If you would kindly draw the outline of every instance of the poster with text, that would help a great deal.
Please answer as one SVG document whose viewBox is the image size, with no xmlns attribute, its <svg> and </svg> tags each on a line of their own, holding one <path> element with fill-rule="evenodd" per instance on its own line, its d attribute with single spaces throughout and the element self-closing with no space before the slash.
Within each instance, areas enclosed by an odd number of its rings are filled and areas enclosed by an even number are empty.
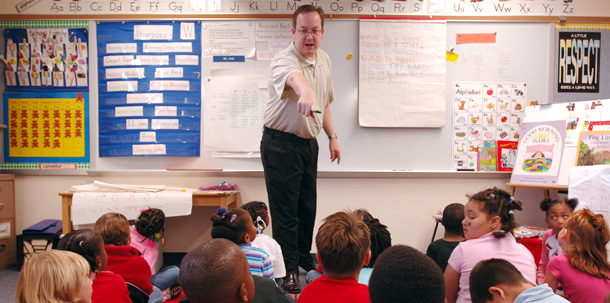
<svg viewBox="0 0 610 303">
<path fill-rule="evenodd" d="M 558 73 L 558 92 L 598 93 L 600 88 L 601 48 L 601 33 L 597 32 L 559 32 Z"/>
</svg>

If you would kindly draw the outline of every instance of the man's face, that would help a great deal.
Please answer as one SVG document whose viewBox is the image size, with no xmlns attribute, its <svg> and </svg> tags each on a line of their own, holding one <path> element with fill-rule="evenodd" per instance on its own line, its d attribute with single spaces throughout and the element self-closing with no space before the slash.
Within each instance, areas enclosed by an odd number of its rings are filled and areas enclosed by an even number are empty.
<svg viewBox="0 0 610 303">
<path fill-rule="evenodd" d="M 309 12 L 298 14 L 296 21 L 296 28 L 292 28 L 292 32 L 295 42 L 296 49 L 307 59 L 312 61 L 315 60 L 315 51 L 319 48 L 320 42 L 324 32 L 323 28 L 322 28 L 320 15 L 315 11 L 313 12 Z"/>
</svg>

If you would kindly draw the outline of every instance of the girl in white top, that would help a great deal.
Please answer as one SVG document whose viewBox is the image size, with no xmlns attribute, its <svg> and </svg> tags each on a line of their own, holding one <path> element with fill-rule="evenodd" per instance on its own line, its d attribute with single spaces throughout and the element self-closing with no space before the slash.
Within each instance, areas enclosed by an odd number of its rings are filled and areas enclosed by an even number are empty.
<svg viewBox="0 0 610 303">
<path fill-rule="evenodd" d="M 243 205 L 242 208 L 250 213 L 251 216 L 258 233 L 255 239 L 252 243 L 252 246 L 263 250 L 268 253 L 272 262 L 276 281 L 286 276 L 286 271 L 282 251 L 280 245 L 270 236 L 263 234 L 263 232 L 269 224 L 269 211 L 265 203 L 258 201 L 252 201 Z"/>
</svg>

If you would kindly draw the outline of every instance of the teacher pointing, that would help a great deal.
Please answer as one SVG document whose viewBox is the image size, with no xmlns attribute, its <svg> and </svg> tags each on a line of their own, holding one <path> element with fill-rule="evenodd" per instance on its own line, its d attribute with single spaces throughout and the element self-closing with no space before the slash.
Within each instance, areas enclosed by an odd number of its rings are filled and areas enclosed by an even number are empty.
<svg viewBox="0 0 610 303">
<path fill-rule="evenodd" d="M 328 136 L 331 160 L 340 163 L 340 149 L 331 116 L 330 103 L 335 99 L 331 71 L 331 62 L 328 54 L 318 48 L 324 33 L 324 13 L 322 9 L 311 5 L 302 5 L 293 14 L 292 34 L 295 40 L 289 47 L 277 54 L 271 63 L 268 74 L 268 83 L 269 101 L 265 112 L 263 136 L 261 143 L 261 154 L 272 220 L 273 237 L 281 246 L 287 271 L 287 275 L 282 286 L 285 291 L 292 293 L 300 293 L 298 266 L 308 271 L 314 268 L 311 250 L 316 211 L 316 183 L 317 175 L 318 145 L 316 138 L 322 128 Z"/>
</svg>

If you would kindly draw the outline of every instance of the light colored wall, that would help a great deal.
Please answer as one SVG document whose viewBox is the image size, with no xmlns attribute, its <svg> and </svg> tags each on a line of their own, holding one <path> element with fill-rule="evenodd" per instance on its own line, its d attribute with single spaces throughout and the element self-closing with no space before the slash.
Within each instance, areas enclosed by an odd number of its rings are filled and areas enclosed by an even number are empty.
<svg viewBox="0 0 610 303">
<path fill-rule="evenodd" d="M 388 226 L 392 236 L 393 244 L 406 244 L 425 252 L 427 246 L 430 242 L 434 228 L 434 220 L 432 216 L 436 211 L 453 202 L 467 203 L 466 194 L 472 194 L 483 189 L 495 186 L 507 189 L 506 185 L 507 179 L 416 178 L 353 178 L 349 177 L 337 178 L 318 178 L 318 205 L 316 231 L 323 218 L 334 212 L 345 209 L 366 208 Z M 91 182 L 96 179 L 107 183 L 152 184 L 160 184 L 195 188 L 218 184 L 223 181 L 238 184 L 241 191 L 240 203 L 255 200 L 267 201 L 264 177 L 234 177 L 185 175 L 166 173 L 147 176 L 120 176 L 116 173 L 111 176 L 94 177 L 84 176 L 28 176 L 18 175 L 15 182 L 17 233 L 43 219 L 61 218 L 61 200 L 57 193 L 67 190 L 73 185 Z M 210 238 L 211 226 L 209 217 L 216 210 L 211 207 L 195 207 L 191 216 L 168 218 L 166 226 L 165 252 L 186 252 Z M 525 189 L 517 189 L 516 198 L 525 201 L 524 211 L 515 213 L 519 223 L 544 226 L 544 215 L 538 208 L 539 201 L 543 198 L 541 190 Z M 436 238 L 442 237 L 444 229 L 440 225 Z"/>
</svg>

